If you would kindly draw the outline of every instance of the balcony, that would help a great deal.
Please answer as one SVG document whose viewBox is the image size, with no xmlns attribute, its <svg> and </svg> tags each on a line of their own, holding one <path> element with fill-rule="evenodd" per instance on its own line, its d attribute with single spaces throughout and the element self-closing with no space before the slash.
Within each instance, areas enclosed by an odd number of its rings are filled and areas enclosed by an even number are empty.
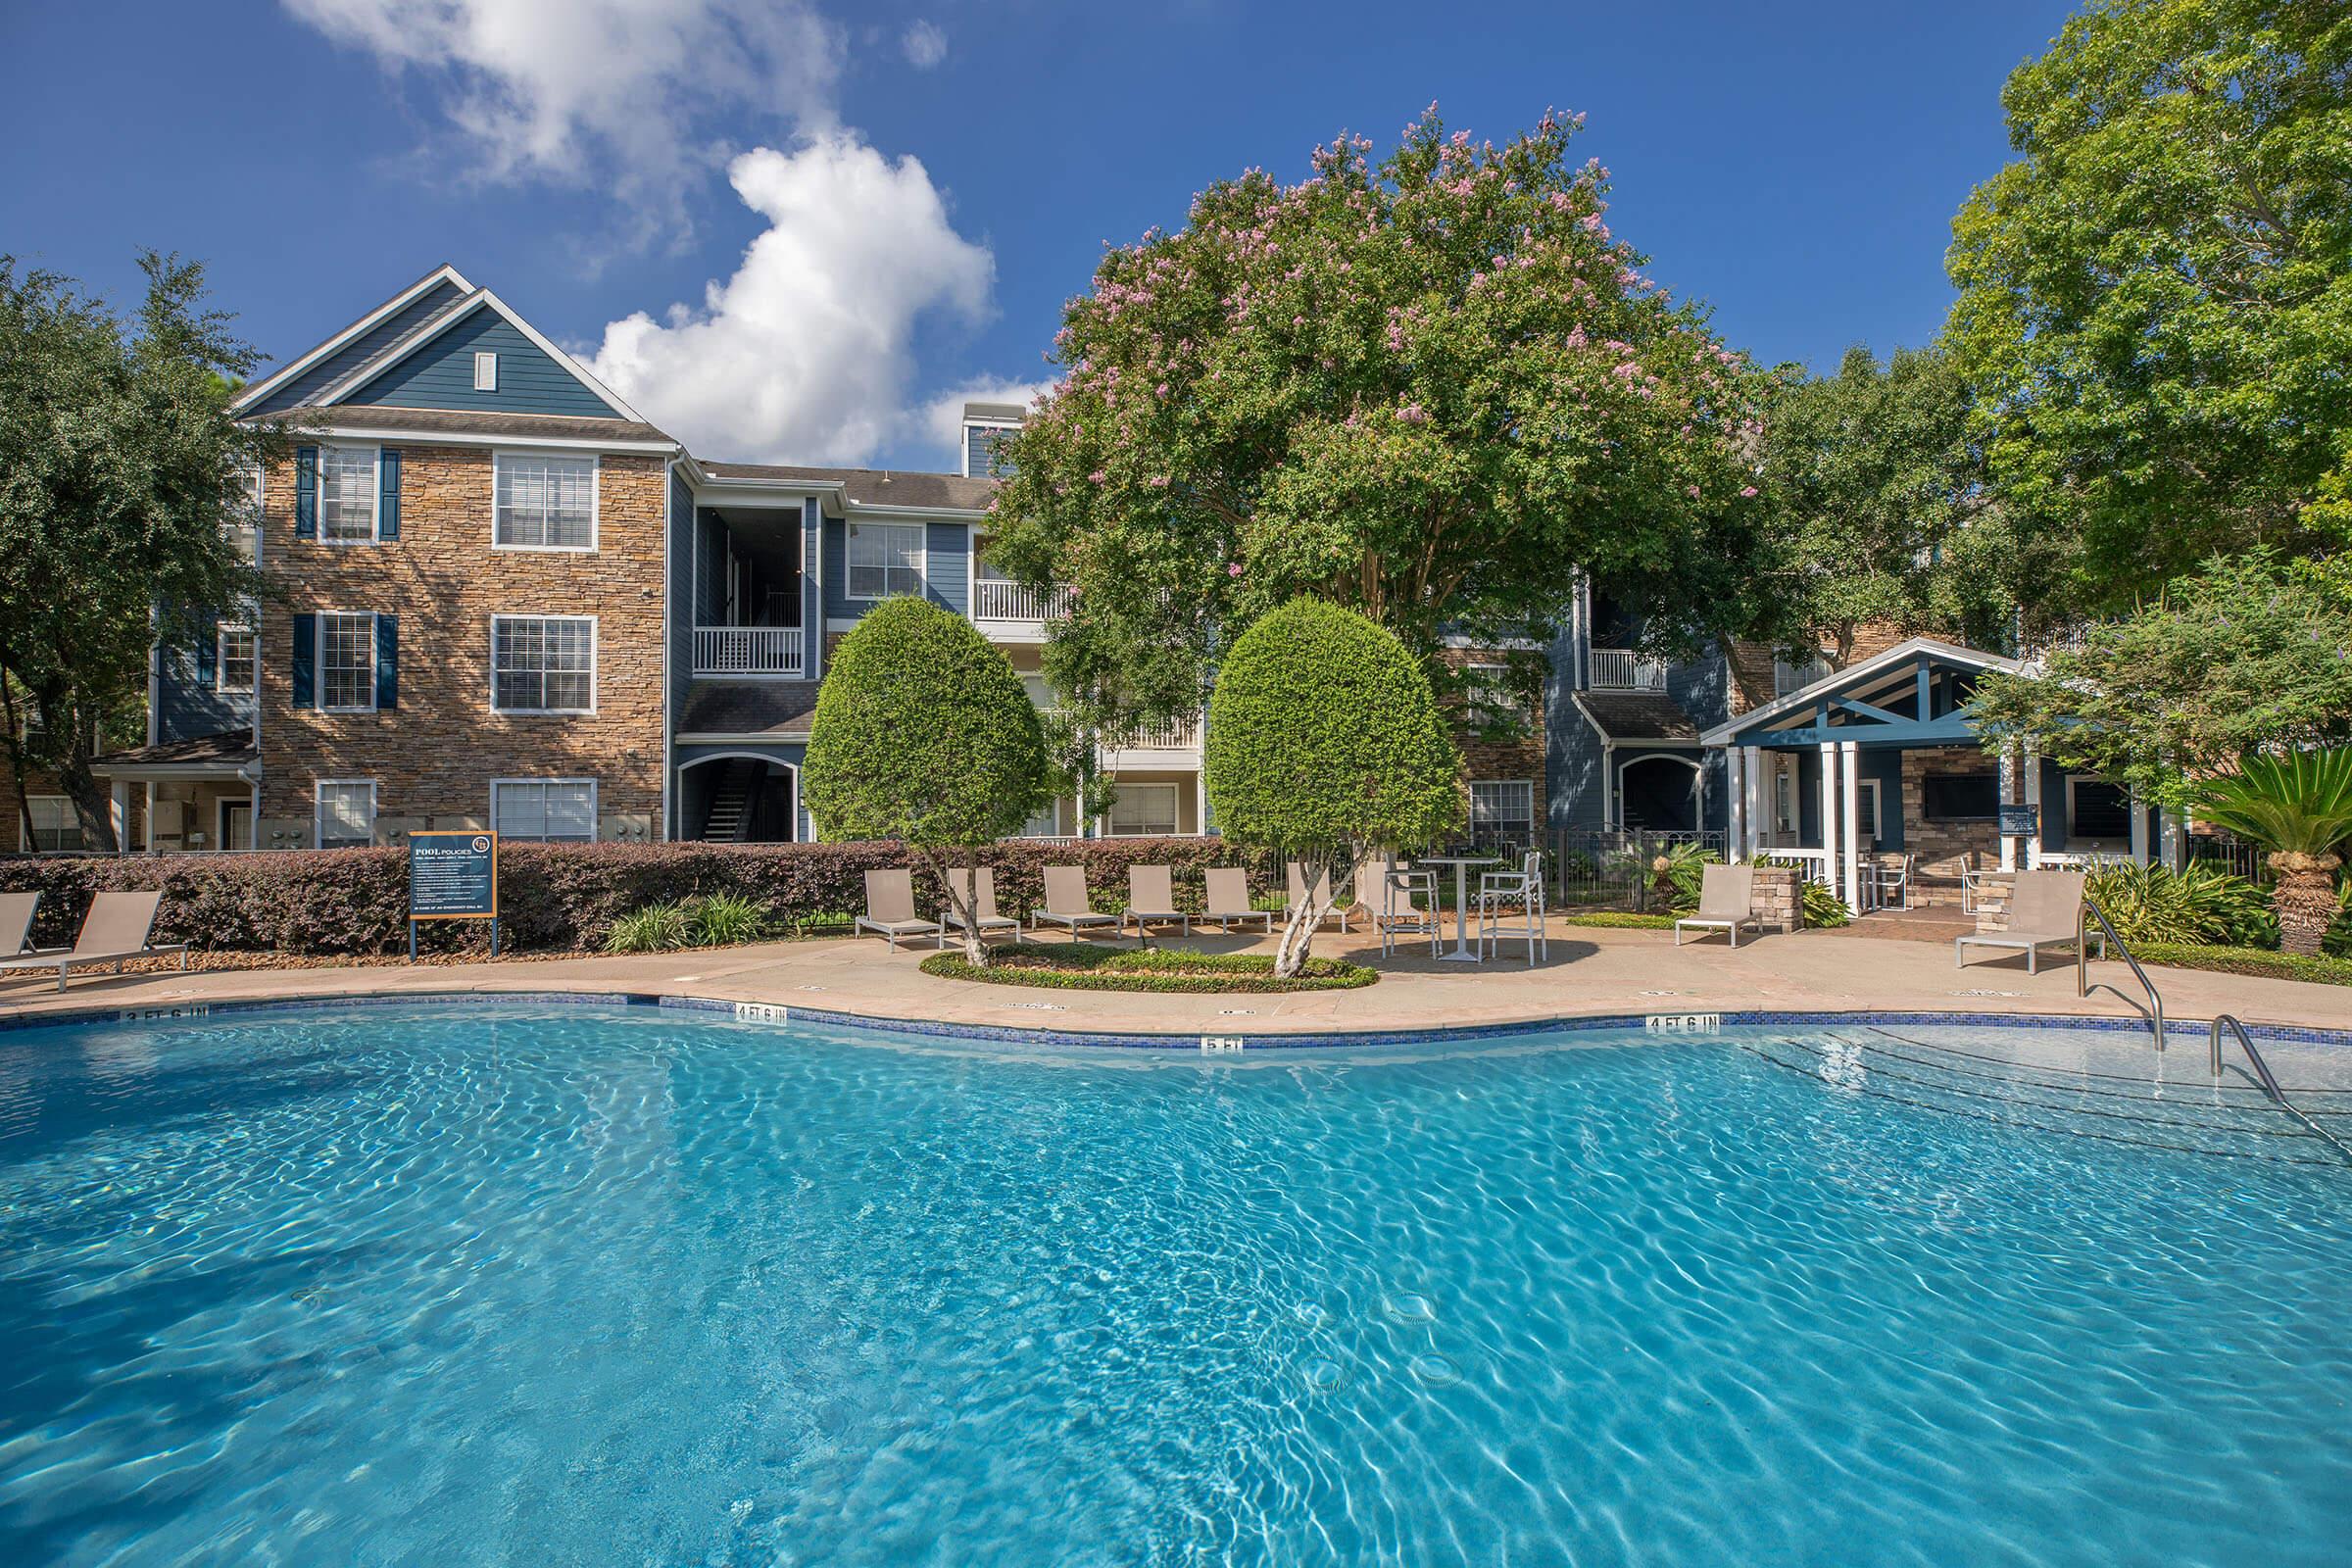
<svg viewBox="0 0 2352 1568">
<path fill-rule="evenodd" d="M 1591 688 L 1598 690 L 1665 691 L 1667 687 L 1667 666 L 1664 661 L 1627 649 L 1592 648 L 1591 652 Z"/>
<path fill-rule="evenodd" d="M 754 675 L 799 676 L 803 670 L 803 632 L 798 626 L 697 626 L 693 630 L 693 673 L 698 676 Z"/>
<path fill-rule="evenodd" d="M 1061 585 L 1044 593 L 1007 579 L 981 577 L 974 582 L 975 595 L 973 618 L 979 621 L 1036 622 L 1067 616 L 1071 606 L 1071 592 Z"/>
</svg>

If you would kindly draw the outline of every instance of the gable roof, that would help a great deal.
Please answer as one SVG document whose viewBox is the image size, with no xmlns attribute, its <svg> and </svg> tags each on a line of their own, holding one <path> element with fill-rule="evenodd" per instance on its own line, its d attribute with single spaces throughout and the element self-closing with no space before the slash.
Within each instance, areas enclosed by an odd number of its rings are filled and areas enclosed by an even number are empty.
<svg viewBox="0 0 2352 1568">
<path fill-rule="evenodd" d="M 393 325 L 396 337 L 406 337 L 407 328 L 398 324 L 402 315 L 422 306 L 429 313 L 474 290 L 472 284 L 453 266 L 444 263 L 368 313 L 263 378 L 242 388 L 230 404 L 232 414 L 256 412 L 275 395 L 290 390 L 291 382 L 321 367 L 373 332 Z M 305 401 L 314 401 L 306 395 L 317 389 L 305 387 Z M 372 350 L 363 358 L 373 359 Z"/>
<path fill-rule="evenodd" d="M 1573 693 L 1573 702 L 1603 734 L 1611 740 L 1668 741 L 1695 745 L 1701 732 L 1697 723 L 1681 704 L 1665 692 L 1625 691 L 1586 689 Z"/>
<path fill-rule="evenodd" d="M 839 493 L 846 511 L 908 511 L 982 514 L 989 510 L 1001 482 L 995 479 L 935 472 L 782 465 L 760 465 L 698 461 L 701 475 L 714 484 L 808 485 Z"/>
<path fill-rule="evenodd" d="M 341 403 L 381 376 L 482 309 L 494 312 L 592 395 L 623 419 L 641 423 L 648 422 L 612 390 L 513 310 L 491 290 L 482 287 L 439 310 L 378 353 L 355 368 L 322 392 L 316 401 L 328 405 Z"/>
<path fill-rule="evenodd" d="M 1801 715 L 1820 707 L 1825 700 L 1849 699 L 1899 678 L 1921 662 L 1973 673 L 2018 670 L 2020 661 L 2003 656 L 1925 637 L 1910 639 L 1758 708 L 1747 710 L 1708 729 L 1702 738 L 1708 746 L 1732 745 L 1740 732 L 1773 729 L 1777 720 Z"/>
<path fill-rule="evenodd" d="M 457 446 L 501 442 L 594 445 L 608 451 L 658 448 L 671 456 L 680 450 L 676 440 L 650 423 L 615 418 L 347 404 L 333 407 L 299 406 L 271 412 L 295 430 L 360 437 L 390 435 L 435 436 Z"/>
</svg>

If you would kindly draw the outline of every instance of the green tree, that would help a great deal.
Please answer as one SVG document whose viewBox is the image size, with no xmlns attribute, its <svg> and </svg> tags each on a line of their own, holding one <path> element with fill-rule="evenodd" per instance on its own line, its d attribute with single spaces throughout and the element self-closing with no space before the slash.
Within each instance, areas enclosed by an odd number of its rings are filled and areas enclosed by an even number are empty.
<svg viewBox="0 0 2352 1568">
<path fill-rule="evenodd" d="M 1994 646 L 2010 635 L 2012 615 L 2037 554 L 2010 528 L 1984 489 L 1981 450 L 1970 434 L 1970 396 L 1941 349 L 1898 350 L 1884 364 L 1859 345 L 1847 352 L 1836 375 L 1816 378 L 1787 368 L 1768 398 L 1762 448 L 1770 535 L 1759 576 L 1765 588 L 1759 629 L 1789 651 L 1829 649 L 1838 667 L 1850 663 L 1857 634 L 1864 625 L 1891 623 L 1910 634 L 1938 635 Z"/>
<path fill-rule="evenodd" d="M 1417 848 L 1459 829 L 1465 817 L 1460 761 L 1421 663 L 1392 632 L 1353 611 L 1300 597 L 1257 619 L 1228 652 L 1210 702 L 1204 760 L 1206 789 L 1222 835 L 1236 843 L 1270 848 L 1310 867 L 1309 897 L 1290 911 L 1278 949 L 1276 974 L 1296 975 L 1306 960 L 1313 932 L 1329 908 L 1312 898 L 1318 868 L 1335 898 L 1346 891 L 1355 864 L 1370 848 Z"/>
<path fill-rule="evenodd" d="M 148 291 L 136 318 L 125 321 L 54 272 L 18 270 L 14 258 L 0 256 L 0 693 L 5 695 L 7 759 L 20 783 L 29 768 L 55 769 L 74 805 L 87 845 L 117 849 L 107 797 L 89 766 L 101 734 L 139 711 L 154 639 L 191 635 L 199 623 L 255 594 L 259 582 L 233 542 L 231 529 L 251 521 L 242 475 L 275 454 L 281 434 L 239 427 L 227 415 L 228 386 L 255 365 L 253 351 L 230 335 L 224 315 L 205 308 L 201 267 L 151 253 L 141 257 Z"/>
<path fill-rule="evenodd" d="M 2271 898 L 2279 922 L 2282 951 L 2316 956 L 2340 906 L 2333 874 L 2343 863 L 2342 850 L 2352 839 L 2352 747 L 2246 757 L 2234 773 L 2203 783 L 2196 793 L 2198 807 L 2209 820 L 2268 850 L 2268 863 L 2278 877 Z"/>
<path fill-rule="evenodd" d="M 1194 201 L 1185 226 L 1108 252 L 1055 338 L 1062 379 L 1005 450 L 1014 470 L 996 501 L 992 560 L 1026 582 L 1073 584 L 1076 607 L 1047 645 L 1045 670 L 1097 739 L 1199 710 L 1218 643 L 1300 593 L 1352 607 L 1398 635 L 1443 690 L 1459 684 L 1436 655 L 1448 631 L 1491 645 L 1541 636 L 1590 570 L 1662 641 L 1694 640 L 1734 621 L 1755 532 L 1753 371 L 1707 331 L 1703 310 L 1674 303 L 1640 273 L 1643 259 L 1608 229 L 1606 170 L 1568 161 L 1574 122 L 1554 116 L 1505 147 L 1445 132 L 1433 110 L 1376 169 L 1355 137 L 1316 150 L 1311 177 L 1288 188 L 1257 171 L 1211 186 Z"/>
<path fill-rule="evenodd" d="M 2314 748 L 2352 739 L 2352 601 L 2259 552 L 2247 558 L 2217 558 L 2131 615 L 2089 626 L 2076 644 L 2058 647 L 2029 673 L 1987 675 L 1969 710 L 1988 748 L 2026 740 L 2069 768 L 2127 781 L 2148 798 L 2184 809 L 2194 803 L 2194 779 L 2233 767 L 2242 756 L 2281 748 Z"/>
<path fill-rule="evenodd" d="M 951 851 L 962 850 L 964 866 L 977 867 L 980 848 L 1016 833 L 1045 797 L 1047 761 L 1037 711 L 1002 651 L 989 645 L 965 618 L 916 598 L 890 599 L 863 616 L 838 647 L 812 717 L 803 781 L 807 803 L 819 835 L 829 839 L 901 839 L 942 884 L 963 921 L 966 957 L 977 967 L 989 962 L 968 899 L 945 876 Z"/>
<path fill-rule="evenodd" d="M 2042 56 L 2018 68 L 2002 93 L 2016 162 L 1975 191 L 1956 219 L 1948 271 L 1960 292 L 1946 333 L 1960 370 L 1981 396 L 1990 472 L 2008 507 L 2080 547 L 2072 571 L 2052 576 L 2050 595 L 2091 612 L 2124 608 L 2209 555 L 2267 544 L 2293 553 L 2341 545 L 2307 513 L 2329 476 L 2352 465 L 2352 13 L 2338 0 L 2093 0 Z"/>
</svg>

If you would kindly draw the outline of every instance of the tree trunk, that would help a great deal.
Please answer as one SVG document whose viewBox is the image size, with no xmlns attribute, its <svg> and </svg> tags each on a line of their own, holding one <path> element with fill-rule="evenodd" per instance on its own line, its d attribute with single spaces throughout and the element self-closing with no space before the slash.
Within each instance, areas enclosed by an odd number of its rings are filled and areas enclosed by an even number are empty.
<svg viewBox="0 0 2352 1568">
<path fill-rule="evenodd" d="M 2322 953 L 2324 938 L 2339 906 L 2332 875 L 2342 862 L 2336 854 L 2309 855 L 2291 853 L 2272 853 L 2267 861 L 2279 876 L 2271 899 L 2279 919 L 2281 950 L 2290 955 L 2317 956 Z"/>
<path fill-rule="evenodd" d="M 78 725 L 71 748 L 59 770 L 60 783 L 74 804 L 79 818 L 85 846 L 93 846 L 101 853 L 116 854 L 121 848 L 114 829 L 111 795 L 89 769 L 93 755 L 87 731 Z"/>
<path fill-rule="evenodd" d="M 989 968 L 992 956 L 982 937 L 977 920 L 976 878 L 978 851 L 966 851 L 963 885 L 959 890 L 956 879 L 948 875 L 947 859 L 942 854 L 917 847 L 914 851 L 941 886 L 949 906 L 962 922 L 962 943 L 964 957 L 975 968 Z"/>
<path fill-rule="evenodd" d="M 1352 868 L 1337 869 L 1327 858 L 1303 862 L 1306 875 L 1306 897 L 1289 911 L 1277 950 L 1274 972 L 1278 978 L 1292 978 L 1300 973 L 1309 954 L 1312 937 L 1320 922 L 1344 896 Z M 1318 884 L 1329 888 L 1333 895 L 1331 903 L 1318 902 L 1313 893 Z"/>
</svg>

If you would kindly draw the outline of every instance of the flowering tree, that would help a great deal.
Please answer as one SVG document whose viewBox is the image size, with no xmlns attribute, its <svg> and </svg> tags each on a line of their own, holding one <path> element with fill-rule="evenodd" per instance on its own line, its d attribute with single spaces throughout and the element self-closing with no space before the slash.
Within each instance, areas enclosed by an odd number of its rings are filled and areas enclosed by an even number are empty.
<svg viewBox="0 0 2352 1568">
<path fill-rule="evenodd" d="M 1492 644 L 1543 638 L 1586 570 L 1647 617 L 1659 644 L 1687 643 L 1743 619 L 1741 570 L 1753 538 L 1751 368 L 1708 333 L 1701 309 L 1671 302 L 1606 222 L 1607 171 L 1567 155 L 1579 118 L 1551 117 L 1506 147 L 1446 132 L 1432 108 L 1376 168 L 1357 137 L 1316 150 L 1311 177 L 1287 188 L 1256 170 L 1200 193 L 1184 227 L 1108 251 L 1055 339 L 1062 379 L 1005 450 L 1014 470 L 997 499 L 991 559 L 1024 581 L 1071 583 L 1076 607 L 1046 648 L 1046 671 L 1099 733 L 1197 710 L 1208 682 L 1214 645 L 1298 594 L 1342 603 L 1394 631 L 1442 686 L 1457 678 L 1434 656 L 1448 631 Z"/>
</svg>

